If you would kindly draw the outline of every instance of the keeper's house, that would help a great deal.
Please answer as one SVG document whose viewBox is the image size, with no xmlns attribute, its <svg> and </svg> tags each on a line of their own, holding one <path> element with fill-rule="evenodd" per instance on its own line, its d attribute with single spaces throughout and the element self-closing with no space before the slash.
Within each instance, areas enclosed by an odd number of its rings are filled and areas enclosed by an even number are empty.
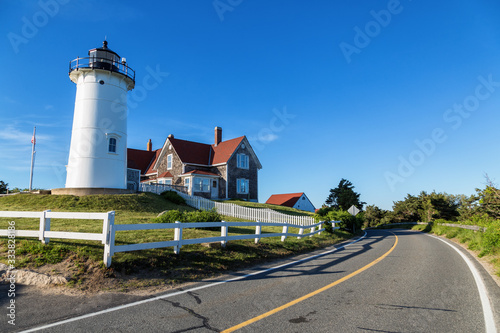
<svg viewBox="0 0 500 333">
<path fill-rule="evenodd" d="M 195 195 L 213 199 L 226 199 L 235 198 L 258 201 L 258 172 L 262 167 L 246 136 L 243 136 L 222 142 L 222 131 L 221 127 L 216 127 L 214 144 L 207 144 L 174 138 L 172 134 L 168 136 L 161 149 L 153 150 L 151 140 L 149 140 L 146 150 L 127 149 L 128 177 L 128 187 L 132 189 L 137 187 L 139 179 L 141 183 L 152 184 L 165 184 L 185 187 L 189 195 Z"/>
</svg>

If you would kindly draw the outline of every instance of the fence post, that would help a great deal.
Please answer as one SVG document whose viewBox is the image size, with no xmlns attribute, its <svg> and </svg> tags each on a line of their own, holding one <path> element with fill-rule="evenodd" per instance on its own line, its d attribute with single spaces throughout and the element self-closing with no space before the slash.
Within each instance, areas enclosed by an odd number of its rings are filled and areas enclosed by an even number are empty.
<svg viewBox="0 0 500 333">
<path fill-rule="evenodd" d="M 255 233 L 257 237 L 255 239 L 255 244 L 257 244 L 259 242 L 261 233 L 261 223 L 262 222 L 258 221 L 257 220 L 256 231 Z"/>
<path fill-rule="evenodd" d="M 282 231 L 282 233 L 285 235 L 282 235 L 281 240 L 283 242 L 284 242 L 287 236 L 288 230 L 288 225 L 284 225 Z"/>
<path fill-rule="evenodd" d="M 107 213 L 107 217 L 104 219 L 103 226 L 103 232 L 104 252 L 104 256 L 103 260 L 107 268 L 109 268 L 112 262 L 112 257 L 114 253 L 115 237 L 114 221 L 115 215 L 115 211 L 111 211 Z"/>
<path fill-rule="evenodd" d="M 45 231 L 50 231 L 50 218 L 46 218 L 46 213 L 52 211 L 50 210 L 46 210 L 42 212 L 41 211 L 40 222 L 40 228 L 39 239 L 41 240 L 42 244 L 48 244 L 50 240 L 49 238 L 45 238 Z"/>
<path fill-rule="evenodd" d="M 221 237 L 225 238 L 221 241 L 221 247 L 225 248 L 226 247 L 227 239 L 226 241 L 228 228 L 226 225 L 223 224 L 227 223 L 225 221 L 221 221 L 222 225 L 221 226 Z"/>
<path fill-rule="evenodd" d="M 303 235 L 304 229 L 302 226 L 299 230 L 299 235 Z M 299 236 L 298 235 L 297 239 L 301 239 L 303 237 Z"/>
<path fill-rule="evenodd" d="M 315 230 L 315 226 L 311 227 L 310 233 L 311 232 L 312 234 Z M 308 236 L 310 237 L 314 236 L 312 235 Z"/>
<path fill-rule="evenodd" d="M 320 223 L 318 227 L 320 228 L 317 230 L 321 230 L 323 228 L 323 222 L 325 221 L 320 221 Z M 321 235 L 321 231 L 317 233 L 319 234 L 317 235 Z"/>
<path fill-rule="evenodd" d="M 175 254 L 179 254 L 181 246 L 182 238 L 182 226 L 179 226 L 174 229 L 174 240 L 179 242 L 177 244 L 179 245 L 174 246 L 174 252 Z M 177 221 L 174 222 L 177 224 L 181 224 L 181 222 Z"/>
</svg>

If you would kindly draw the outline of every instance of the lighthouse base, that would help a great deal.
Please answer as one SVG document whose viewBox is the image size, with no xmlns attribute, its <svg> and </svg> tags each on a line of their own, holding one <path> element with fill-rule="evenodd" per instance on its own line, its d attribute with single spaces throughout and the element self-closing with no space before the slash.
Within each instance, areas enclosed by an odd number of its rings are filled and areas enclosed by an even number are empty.
<svg viewBox="0 0 500 333">
<path fill-rule="evenodd" d="M 51 194 L 56 195 L 68 195 L 83 196 L 87 195 L 108 194 L 132 194 L 137 192 L 128 189 L 106 188 L 58 188 L 51 190 Z"/>
</svg>

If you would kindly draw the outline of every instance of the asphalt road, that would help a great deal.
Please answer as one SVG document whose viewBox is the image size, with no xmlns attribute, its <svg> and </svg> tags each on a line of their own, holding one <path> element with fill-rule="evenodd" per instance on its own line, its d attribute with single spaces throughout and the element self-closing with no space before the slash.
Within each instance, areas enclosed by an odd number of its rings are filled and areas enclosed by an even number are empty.
<svg viewBox="0 0 500 333">
<path fill-rule="evenodd" d="M 493 319 L 484 314 L 484 307 L 473 274 L 459 253 L 443 241 L 425 234 L 404 230 L 368 230 L 366 237 L 353 244 L 324 255 L 294 263 L 290 259 L 284 267 L 256 274 L 262 267 L 232 275 L 216 281 L 208 281 L 190 286 L 188 290 L 178 290 L 149 299 L 117 296 L 116 300 L 93 298 L 75 304 L 63 297 L 59 301 L 54 299 L 43 306 L 36 302 L 36 297 L 28 294 L 19 296 L 19 310 L 17 314 L 17 330 L 54 324 L 37 331 L 44 332 L 216 332 L 233 329 L 239 332 L 486 332 L 488 324 L 492 333 L 499 326 L 500 289 L 479 265 L 475 263 L 486 289 L 492 307 Z M 0 325 L 0 331 L 13 331 L 3 321 Z M 459 249 L 469 260 L 475 261 L 465 250 Z M 74 318 L 88 312 L 87 318 Z M 118 309 L 112 307 L 118 304 L 127 304 Z M 23 297 L 27 300 L 31 299 L 31 305 L 23 302 Z M 244 278 L 244 274 L 255 274 Z M 104 312 L 93 314 L 105 308 Z M 231 283 L 223 280 L 234 279 Z"/>
</svg>

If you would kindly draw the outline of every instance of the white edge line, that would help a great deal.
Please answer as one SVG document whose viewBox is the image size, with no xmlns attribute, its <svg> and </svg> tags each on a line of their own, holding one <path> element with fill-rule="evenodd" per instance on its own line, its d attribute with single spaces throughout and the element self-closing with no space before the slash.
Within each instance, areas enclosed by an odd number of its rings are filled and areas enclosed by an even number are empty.
<svg viewBox="0 0 500 333">
<path fill-rule="evenodd" d="M 477 286 L 482 306 L 484 316 L 485 324 L 485 328 L 487 333 L 495 333 L 497 332 L 493 313 L 489 298 L 488 293 L 480 274 L 478 270 L 467 256 L 460 251 L 457 247 L 446 241 L 436 236 L 430 235 L 428 236 L 438 239 L 453 248 L 457 252 L 458 252 L 463 259 L 466 263 L 470 270 L 473 276 Z"/>
<path fill-rule="evenodd" d="M 69 323 L 80 320 L 123 309 L 151 302 L 176 296 L 182 294 L 216 286 L 222 284 L 239 280 L 264 273 L 298 263 L 332 253 L 358 242 L 366 237 L 367 233 L 365 230 L 363 236 L 345 245 L 308 257 L 269 268 L 230 279 L 212 283 L 193 288 L 172 293 L 134 302 L 88 314 L 45 325 L 22 331 L 22 333 L 34 332 L 45 329 Z"/>
</svg>

